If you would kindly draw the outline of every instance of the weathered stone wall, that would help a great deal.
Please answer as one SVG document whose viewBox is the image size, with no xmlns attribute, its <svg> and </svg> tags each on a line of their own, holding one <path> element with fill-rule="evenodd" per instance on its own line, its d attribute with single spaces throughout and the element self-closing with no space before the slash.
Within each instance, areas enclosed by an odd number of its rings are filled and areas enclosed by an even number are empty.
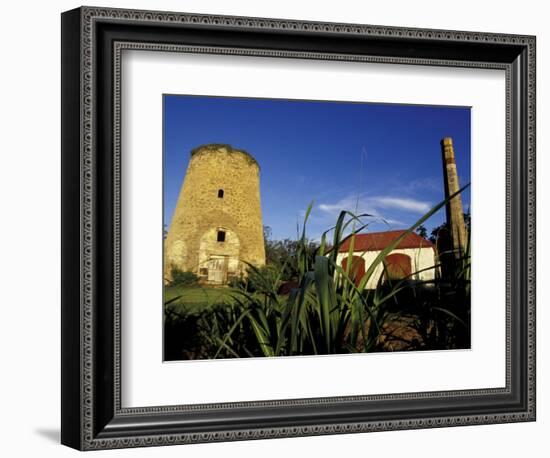
<svg viewBox="0 0 550 458">
<path fill-rule="evenodd" d="M 204 278 L 209 260 L 212 256 L 227 256 L 227 276 L 237 275 L 246 269 L 243 261 L 259 266 L 265 265 L 265 254 L 259 183 L 259 167 L 254 158 L 244 151 L 235 149 L 228 145 L 206 145 L 193 150 L 184 181 L 165 242 L 165 277 L 169 278 L 171 266 L 176 266 L 182 270 L 195 272 Z M 217 241 L 218 231 L 225 232 L 225 241 Z M 218 197 L 221 189 L 224 197 Z"/>
</svg>

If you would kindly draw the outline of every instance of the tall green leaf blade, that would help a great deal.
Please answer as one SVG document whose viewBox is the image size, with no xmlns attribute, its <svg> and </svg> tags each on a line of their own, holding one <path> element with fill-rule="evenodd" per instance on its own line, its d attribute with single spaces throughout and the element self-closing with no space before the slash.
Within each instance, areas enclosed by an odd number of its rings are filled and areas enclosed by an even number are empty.
<svg viewBox="0 0 550 458">
<path fill-rule="evenodd" d="M 336 302 L 332 285 L 332 280 L 329 274 L 329 261 L 326 257 L 318 256 L 315 259 L 315 286 L 317 294 L 317 299 L 319 307 L 319 314 L 322 332 L 325 342 L 325 349 L 328 353 L 332 348 L 332 339 L 333 335 L 331 327 L 331 321 L 330 317 L 331 311 L 336 307 Z"/>
</svg>

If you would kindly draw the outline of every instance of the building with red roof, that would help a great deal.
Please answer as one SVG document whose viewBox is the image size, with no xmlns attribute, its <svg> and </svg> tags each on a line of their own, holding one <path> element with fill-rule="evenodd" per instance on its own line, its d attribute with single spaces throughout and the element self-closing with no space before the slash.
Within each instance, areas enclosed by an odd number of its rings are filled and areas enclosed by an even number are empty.
<svg viewBox="0 0 550 458">
<path fill-rule="evenodd" d="M 367 282 L 366 287 L 373 289 L 381 281 L 388 280 L 407 279 L 423 281 L 433 280 L 435 276 L 436 255 L 434 243 L 413 232 L 408 232 L 404 230 L 391 230 L 393 231 L 376 232 L 356 234 L 346 239 L 338 248 L 337 263 L 347 270 L 350 259 L 350 246 L 352 251 L 349 273 L 355 280 L 358 285 L 365 273 L 381 252 L 393 243 L 398 241 L 397 245 L 385 256 L 384 261 L 377 265 L 372 275 Z"/>
</svg>

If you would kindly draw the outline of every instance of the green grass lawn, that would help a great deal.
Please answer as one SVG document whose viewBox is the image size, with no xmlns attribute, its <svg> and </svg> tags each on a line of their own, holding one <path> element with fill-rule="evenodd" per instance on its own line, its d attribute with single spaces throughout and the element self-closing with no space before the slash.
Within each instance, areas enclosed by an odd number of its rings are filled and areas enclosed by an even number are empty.
<svg viewBox="0 0 550 458">
<path fill-rule="evenodd" d="M 194 286 L 175 286 L 164 288 L 164 301 L 167 302 L 179 296 L 181 296 L 169 305 L 174 308 L 175 311 L 182 310 L 189 312 L 201 311 L 213 305 L 223 303 L 231 303 L 230 290 L 225 288 L 218 288 Z"/>
</svg>

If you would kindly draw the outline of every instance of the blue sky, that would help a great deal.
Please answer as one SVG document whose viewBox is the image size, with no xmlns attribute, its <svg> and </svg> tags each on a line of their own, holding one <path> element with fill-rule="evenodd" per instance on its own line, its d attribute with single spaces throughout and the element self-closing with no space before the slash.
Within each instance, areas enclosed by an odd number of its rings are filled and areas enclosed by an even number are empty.
<svg viewBox="0 0 550 458">
<path fill-rule="evenodd" d="M 314 204 L 308 224 L 308 235 L 315 239 L 334 224 L 341 209 L 376 214 L 369 229 L 373 231 L 406 228 L 444 198 L 440 140 L 448 135 L 453 138 L 457 166 L 461 186 L 470 182 L 470 107 L 457 107 L 266 99 L 164 95 L 164 223 L 169 226 L 190 157 L 190 150 L 202 144 L 225 143 L 247 151 L 254 156 L 260 165 L 261 200 L 264 225 L 271 226 L 273 239 L 296 238 L 296 225 L 302 222 L 305 209 L 312 200 Z M 445 215 L 443 209 L 425 223 L 429 231 L 444 221 Z M 470 207 L 470 187 L 462 194 L 465 212 Z"/>
</svg>

